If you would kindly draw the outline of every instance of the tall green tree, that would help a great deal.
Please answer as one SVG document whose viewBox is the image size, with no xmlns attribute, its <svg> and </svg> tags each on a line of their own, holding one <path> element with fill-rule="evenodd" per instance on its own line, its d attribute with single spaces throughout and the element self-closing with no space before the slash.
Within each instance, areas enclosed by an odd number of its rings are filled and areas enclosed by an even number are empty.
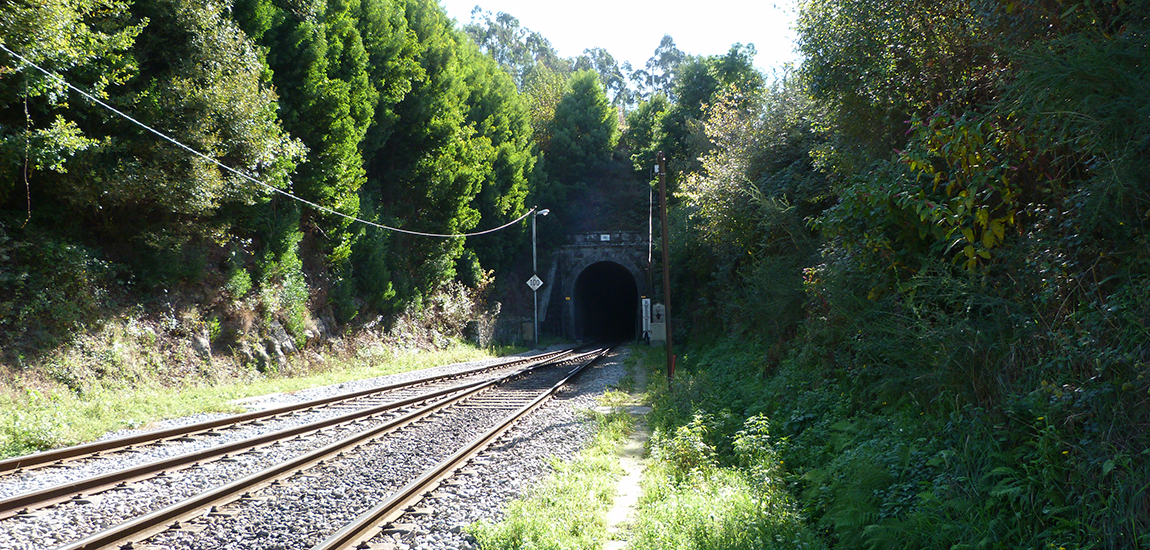
<svg viewBox="0 0 1150 550">
<path fill-rule="evenodd" d="M 269 0 L 243 0 L 237 4 L 236 15 L 248 33 L 261 44 L 276 88 L 282 90 L 280 115 L 287 130 L 302 140 L 309 150 L 309 161 L 301 166 L 295 178 L 294 191 L 303 198 L 352 217 L 359 213 L 357 190 L 364 182 L 365 172 L 359 148 L 373 119 L 379 94 L 371 83 L 368 72 L 369 57 L 357 27 L 361 6 L 358 0 L 338 0 L 303 5 L 292 11 Z M 314 224 L 331 239 L 325 248 L 329 250 L 342 249 L 346 255 L 347 220 L 324 212 L 305 209 L 309 225 Z"/>
<path fill-rule="evenodd" d="M 618 124 L 616 110 L 608 103 L 597 74 L 592 71 L 582 71 L 574 75 L 570 81 L 566 93 L 556 108 L 552 126 L 552 139 L 547 154 L 552 177 L 568 186 L 586 185 L 609 162 L 618 138 L 617 132 Z"/>
<path fill-rule="evenodd" d="M 481 54 L 470 45 L 463 45 L 468 73 L 466 80 L 469 91 L 467 121 L 476 128 L 477 136 L 488 140 L 491 145 L 491 154 L 485 162 L 490 168 L 474 201 L 474 208 L 479 212 L 484 228 L 501 225 L 521 215 L 525 210 L 525 201 L 531 188 L 535 173 L 536 158 L 532 136 L 530 115 L 526 103 L 518 93 L 512 80 L 494 60 Z M 515 256 L 514 251 L 519 250 L 525 225 L 500 235 L 481 236 L 468 241 L 468 246 L 474 250 L 482 267 L 489 269 L 500 269 L 508 267 Z"/>
<path fill-rule="evenodd" d="M 623 69 L 609 52 L 602 48 L 585 49 L 583 54 L 577 58 L 574 66 L 575 70 L 592 70 L 598 73 L 602 85 L 612 104 L 620 108 L 626 108 L 630 106 L 634 99 L 627 83 L 627 78 Z"/>
<path fill-rule="evenodd" d="M 477 134 L 476 128 L 468 122 L 468 96 L 466 59 L 461 53 L 464 37 L 456 31 L 441 7 L 432 0 L 413 0 L 406 3 L 405 17 L 415 38 L 414 57 L 420 68 L 410 90 L 394 108 L 395 124 L 391 135 L 368 161 L 368 182 L 362 194 L 380 222 L 410 230 L 441 234 L 463 233 L 477 226 L 481 214 L 472 204 L 491 168 L 484 162 L 491 157 L 493 148 L 490 140 Z M 463 252 L 463 241 L 459 239 L 435 239 L 396 234 L 379 237 L 374 246 L 386 241 L 385 262 L 392 281 L 393 306 L 420 298 L 454 276 L 455 259 Z M 356 275 L 361 285 L 376 284 L 373 273 L 360 271 Z"/>
</svg>

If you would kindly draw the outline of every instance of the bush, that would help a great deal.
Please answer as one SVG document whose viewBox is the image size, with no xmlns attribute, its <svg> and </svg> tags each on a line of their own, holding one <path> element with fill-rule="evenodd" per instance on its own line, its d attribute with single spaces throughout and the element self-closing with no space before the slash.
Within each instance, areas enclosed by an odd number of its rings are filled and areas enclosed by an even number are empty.
<svg viewBox="0 0 1150 550">
<path fill-rule="evenodd" d="M 668 437 L 657 430 L 652 438 L 652 456 L 665 463 L 667 472 L 679 483 L 685 483 L 697 477 L 706 477 L 716 466 L 714 448 L 706 442 L 708 430 L 706 423 L 707 418 L 701 415 L 696 415 L 691 422 L 675 429 L 673 436 Z"/>
<path fill-rule="evenodd" d="M 24 240 L 14 240 L 8 235 L 6 226 L 0 221 L 0 330 L 0 343 L 7 347 L 17 342 L 31 349 L 40 349 L 67 338 L 79 328 L 98 319 L 101 308 L 107 306 L 110 298 L 108 290 L 114 283 L 115 266 L 101 258 L 97 252 L 84 246 L 50 239 L 30 232 Z"/>
<path fill-rule="evenodd" d="M 65 441 L 64 426 L 53 398 L 44 396 L 36 390 L 24 389 L 24 402 L 19 408 L 11 407 L 4 407 L 7 413 L 3 415 L 3 423 L 0 427 L 0 457 L 19 456 L 55 447 Z"/>
<path fill-rule="evenodd" d="M 260 301 L 263 307 L 264 324 L 269 327 L 276 318 L 282 318 L 287 332 L 293 336 L 298 346 L 305 344 L 305 331 L 310 317 L 308 309 L 309 289 L 303 271 L 303 265 L 298 256 L 298 245 L 303 236 L 301 232 L 292 232 L 284 238 L 277 250 L 267 251 L 261 268 L 262 274 L 260 282 Z"/>
<path fill-rule="evenodd" d="M 643 481 L 644 490 L 630 547 L 637 549 L 708 549 L 821 548 L 825 547 L 805 525 L 793 500 L 781 482 L 781 471 L 770 441 L 765 417 L 750 418 L 736 437 L 735 446 L 741 468 L 720 467 L 714 459 L 714 451 L 704 441 L 707 430 L 704 416 L 696 416 L 689 424 L 680 427 L 672 438 L 653 439 L 654 450 L 651 463 Z"/>
</svg>

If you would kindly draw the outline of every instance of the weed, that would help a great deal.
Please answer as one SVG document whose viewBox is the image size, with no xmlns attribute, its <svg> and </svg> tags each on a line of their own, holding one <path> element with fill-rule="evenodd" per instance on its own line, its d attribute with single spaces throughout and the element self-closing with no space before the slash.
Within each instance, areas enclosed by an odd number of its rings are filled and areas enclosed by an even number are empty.
<svg viewBox="0 0 1150 550">
<path fill-rule="evenodd" d="M 724 468 L 716 471 L 706 478 L 687 485 L 671 482 L 675 475 L 667 472 L 667 462 L 654 462 L 644 477 L 643 490 L 630 547 L 635 550 L 688 550 L 813 549 L 825 547 L 817 537 L 805 527 L 790 496 L 782 488 L 754 486 L 740 471 Z"/>
<path fill-rule="evenodd" d="M 601 414 L 592 413 L 598 424 L 598 431 L 593 443 L 572 461 L 551 461 L 554 472 L 527 496 L 508 505 L 505 511 L 505 519 L 499 523 L 479 522 L 467 528 L 485 550 L 512 550 L 539 549 L 572 550 L 576 549 L 599 550 L 603 545 L 606 535 L 605 515 L 612 502 L 617 478 L 616 448 L 630 430 L 632 421 L 628 413 Z"/>
</svg>

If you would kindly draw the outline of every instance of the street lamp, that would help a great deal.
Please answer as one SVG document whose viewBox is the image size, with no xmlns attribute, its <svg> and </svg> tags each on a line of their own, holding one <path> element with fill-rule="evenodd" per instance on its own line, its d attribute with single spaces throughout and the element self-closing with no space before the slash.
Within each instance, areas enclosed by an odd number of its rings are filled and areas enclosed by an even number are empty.
<svg viewBox="0 0 1150 550">
<path fill-rule="evenodd" d="M 537 290 L 541 283 L 537 276 L 536 234 L 536 216 L 546 216 L 550 213 L 548 209 L 539 210 L 535 209 L 532 216 L 532 247 L 533 269 L 533 276 L 529 283 L 533 291 L 533 298 L 534 328 L 533 335 L 535 342 L 535 346 L 538 347 L 539 341 L 538 333 L 539 329 L 538 324 L 538 311 Z"/>
</svg>

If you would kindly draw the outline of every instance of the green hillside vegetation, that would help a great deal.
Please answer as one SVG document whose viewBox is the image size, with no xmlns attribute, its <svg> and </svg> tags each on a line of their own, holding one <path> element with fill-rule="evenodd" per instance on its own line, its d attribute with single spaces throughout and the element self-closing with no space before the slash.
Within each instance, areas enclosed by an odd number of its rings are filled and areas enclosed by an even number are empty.
<svg viewBox="0 0 1150 550">
<path fill-rule="evenodd" d="M 1149 0 L 801 0 L 796 29 L 804 63 L 766 76 L 754 67 L 755 47 L 738 43 L 719 55 L 687 55 L 665 36 L 643 68 L 620 63 L 600 48 L 568 60 L 510 15 L 478 11 L 461 26 L 431 0 L 236 1 L 226 6 L 179 0 L 49 0 L 11 3 L 0 14 L 0 44 L 263 185 L 179 149 L 89 101 L 7 53 L 0 52 L 0 344 L 9 394 L 32 381 L 77 397 L 118 389 L 324 370 L 323 353 L 350 354 L 377 346 L 446 347 L 466 322 L 529 312 L 526 224 L 495 235 L 445 240 L 414 237 L 347 220 L 324 209 L 422 233 L 459 233 L 503 225 L 538 206 L 554 213 L 538 226 L 541 243 L 584 229 L 644 228 L 655 154 L 668 154 L 672 288 L 679 370 L 673 383 L 652 385 L 653 466 L 634 547 L 732 548 L 1137 548 L 1150 546 L 1150 187 Z M 278 195 L 272 188 L 295 193 L 321 209 Z"/>
<path fill-rule="evenodd" d="M 672 226 L 672 280 L 681 349 L 675 382 L 656 391 L 656 449 L 685 449 L 749 480 L 764 469 L 778 472 L 807 522 L 827 546 L 839 548 L 1141 548 L 1150 545 L 1150 246 L 1150 178 L 1143 166 L 1150 155 L 1150 4 L 1144 1 L 881 2 L 869 0 L 808 0 L 801 2 L 798 32 L 804 64 L 762 88 L 728 87 L 702 103 L 703 138 L 687 141 L 701 165 L 680 167 Z M 747 460 L 748 433 L 763 452 Z M 681 94 L 658 110 L 683 108 Z M 710 548 L 703 537 L 679 547 Z"/>
</svg>

